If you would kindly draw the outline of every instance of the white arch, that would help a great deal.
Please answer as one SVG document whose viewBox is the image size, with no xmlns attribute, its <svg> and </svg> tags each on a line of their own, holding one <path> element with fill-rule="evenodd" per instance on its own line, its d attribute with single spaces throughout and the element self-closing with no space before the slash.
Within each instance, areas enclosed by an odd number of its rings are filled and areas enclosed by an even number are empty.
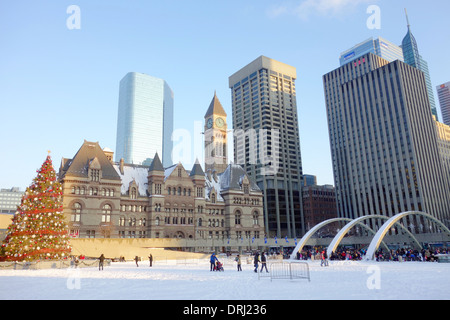
<svg viewBox="0 0 450 320">
<path fill-rule="evenodd" d="M 350 229 L 356 225 L 359 225 L 365 228 L 374 234 L 376 232 L 368 226 L 362 223 L 363 220 L 370 219 L 382 219 L 387 220 L 390 218 L 385 216 L 379 215 L 366 215 L 368 216 L 363 216 L 355 219 L 350 222 L 341 229 L 339 233 L 335 236 L 329 246 L 328 245 L 327 253 L 330 258 L 332 252 L 334 252 L 339 244 Z M 412 238 L 415 243 L 417 247 L 421 248 L 420 244 L 412 233 L 403 225 L 399 224 L 399 227 Z M 386 250 L 390 251 L 385 243 L 381 241 Z"/>
<path fill-rule="evenodd" d="M 352 221 L 352 219 L 346 218 L 334 218 L 322 222 L 316 225 L 307 232 L 300 240 L 297 245 L 294 249 L 290 257 L 291 260 L 295 259 L 297 252 L 302 250 L 303 247 L 312 236 L 320 229 L 326 225 L 332 223 L 342 221 Z"/>
<path fill-rule="evenodd" d="M 346 224 L 333 239 L 328 247 L 327 252 L 328 257 L 331 257 L 331 255 L 336 249 L 344 237 L 348 232 L 348 231 L 356 225 L 360 225 L 375 234 L 375 231 L 374 231 L 369 227 L 361 222 L 362 220 L 371 219 L 369 218 L 381 219 L 385 218 L 388 219 L 384 216 L 376 215 L 371 215 L 369 216 L 363 216 L 355 219 Z"/>
<path fill-rule="evenodd" d="M 408 211 L 410 212 L 405 212 L 395 215 L 386 221 L 378 231 L 375 235 L 370 244 L 367 251 L 366 256 L 366 260 L 374 260 L 374 255 L 380 244 L 382 240 L 391 227 L 398 221 L 403 218 L 409 215 L 420 215 L 425 217 L 437 223 L 442 229 L 442 231 L 446 232 L 449 237 L 450 235 L 450 230 L 440 221 L 427 213 L 414 211 Z"/>
</svg>

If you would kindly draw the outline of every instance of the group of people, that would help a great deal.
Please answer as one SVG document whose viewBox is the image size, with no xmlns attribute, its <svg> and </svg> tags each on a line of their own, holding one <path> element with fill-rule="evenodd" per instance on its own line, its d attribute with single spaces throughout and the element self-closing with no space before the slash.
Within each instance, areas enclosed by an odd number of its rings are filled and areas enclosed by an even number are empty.
<svg viewBox="0 0 450 320">
<path fill-rule="evenodd" d="M 391 250 L 388 252 L 384 251 L 381 249 L 375 253 L 375 257 L 377 261 L 414 261 L 433 262 L 438 260 L 437 255 L 440 254 L 446 254 L 450 253 L 450 250 L 447 248 L 441 248 L 431 249 L 431 248 L 419 250 L 408 249 L 400 248 L 396 250 Z"/>
<path fill-rule="evenodd" d="M 264 251 L 263 253 L 262 251 L 261 256 L 258 251 L 253 255 L 254 271 L 255 273 L 258 272 L 258 268 L 260 263 L 261 263 L 261 268 L 260 272 L 262 272 L 265 268 L 266 272 L 269 272 L 267 268 L 267 257 Z M 223 271 L 223 266 L 218 259 L 215 253 L 212 253 L 210 257 L 210 271 Z M 240 254 L 237 254 L 237 255 L 234 260 L 237 264 L 237 272 L 242 271 L 242 262 Z"/>
<path fill-rule="evenodd" d="M 99 260 L 99 270 L 103 270 L 105 258 L 104 254 L 102 253 L 100 257 L 98 258 Z M 150 254 L 148 257 L 149 261 L 149 266 L 152 267 L 153 261 L 153 257 L 151 253 Z M 139 266 L 138 262 L 141 261 L 141 258 L 137 256 L 135 256 L 134 260 L 136 264 L 137 267 L 140 267 Z M 121 256 L 119 259 L 120 262 L 124 262 L 126 261 L 124 257 Z"/>
<path fill-rule="evenodd" d="M 394 250 L 387 251 L 380 248 L 375 254 L 376 261 L 428 261 L 430 262 L 437 261 L 436 255 L 449 253 L 450 250 L 446 248 L 428 249 L 422 249 L 421 251 L 408 248 L 401 248 Z M 321 265 L 328 265 L 328 260 L 345 260 L 360 261 L 366 254 L 366 249 L 341 248 L 332 253 L 330 257 L 327 256 L 326 248 L 315 247 L 298 253 L 297 254 L 297 260 L 321 260 Z"/>
</svg>

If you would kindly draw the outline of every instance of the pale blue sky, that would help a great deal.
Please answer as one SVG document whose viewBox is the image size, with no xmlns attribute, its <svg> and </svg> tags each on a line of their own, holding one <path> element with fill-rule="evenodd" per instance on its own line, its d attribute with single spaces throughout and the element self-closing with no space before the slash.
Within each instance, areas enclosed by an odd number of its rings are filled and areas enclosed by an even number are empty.
<svg viewBox="0 0 450 320">
<path fill-rule="evenodd" d="M 194 121 L 202 121 L 215 90 L 228 114 L 228 123 L 231 128 L 231 94 L 227 84 L 229 76 L 259 56 L 264 55 L 296 67 L 298 76 L 296 83 L 300 139 L 304 173 L 317 175 L 319 184 L 334 184 L 332 170 L 322 79 L 322 75 L 338 67 L 341 52 L 368 38 L 381 36 L 399 45 L 407 31 L 403 8 L 407 7 L 412 28 L 422 56 L 428 61 L 433 87 L 450 80 L 449 52 L 450 4 L 448 0 L 423 1 L 409 0 L 311 0 L 283 1 L 257 0 L 197 1 L 193 0 L 149 1 L 54 0 L 16 1 L 1 0 L 0 5 L 0 188 L 20 187 L 23 191 L 31 182 L 50 149 L 56 171 L 63 157 L 72 158 L 85 139 L 99 142 L 101 147 L 115 148 L 119 80 L 128 72 L 137 71 L 165 79 L 175 93 L 175 128 L 194 131 Z M 79 5 L 81 16 L 81 30 L 69 30 L 66 26 L 68 5 Z M 366 22 L 370 15 L 366 11 L 368 6 L 374 4 L 381 8 L 381 29 L 367 29 Z M 193 163 L 184 163 L 189 170 Z"/>
</svg>

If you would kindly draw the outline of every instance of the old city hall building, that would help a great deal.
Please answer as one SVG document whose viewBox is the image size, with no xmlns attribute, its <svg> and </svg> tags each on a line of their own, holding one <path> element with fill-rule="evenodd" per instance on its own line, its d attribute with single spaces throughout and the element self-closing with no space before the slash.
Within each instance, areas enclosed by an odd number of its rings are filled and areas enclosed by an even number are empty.
<svg viewBox="0 0 450 320">
<path fill-rule="evenodd" d="M 72 159 L 63 158 L 59 171 L 59 178 L 63 188 L 63 204 L 71 235 L 80 238 L 176 238 L 199 239 L 248 239 L 264 237 L 264 228 L 262 192 L 239 165 L 227 164 L 226 143 L 226 114 L 215 94 L 205 117 L 205 154 L 206 170 L 204 171 L 198 160 L 189 171 L 180 163 L 164 168 L 157 153 L 150 166 L 128 164 L 123 161 L 113 162 L 113 152 L 108 149 L 102 149 L 98 142 L 85 141 Z"/>
</svg>

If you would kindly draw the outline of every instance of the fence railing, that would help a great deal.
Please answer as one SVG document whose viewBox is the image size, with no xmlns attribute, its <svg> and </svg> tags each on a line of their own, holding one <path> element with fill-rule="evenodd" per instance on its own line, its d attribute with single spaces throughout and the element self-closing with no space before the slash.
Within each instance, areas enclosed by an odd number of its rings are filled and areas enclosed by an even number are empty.
<svg viewBox="0 0 450 320">
<path fill-rule="evenodd" d="M 28 270 L 49 269 L 61 269 L 74 267 L 78 268 L 98 266 L 100 261 L 97 259 L 90 259 L 88 260 L 78 260 L 77 262 L 70 260 L 36 261 L 28 262 L 0 262 L 0 269 Z M 109 266 L 112 260 L 106 259 L 103 266 Z"/>
<path fill-rule="evenodd" d="M 292 280 L 297 279 L 306 279 L 310 282 L 310 274 L 309 267 L 308 263 L 304 262 L 300 262 L 294 261 L 296 262 L 275 262 L 268 264 L 268 272 L 262 271 L 260 268 L 258 271 L 258 279 L 265 278 L 270 278 L 271 280 L 276 279 L 288 279 Z"/>
</svg>

